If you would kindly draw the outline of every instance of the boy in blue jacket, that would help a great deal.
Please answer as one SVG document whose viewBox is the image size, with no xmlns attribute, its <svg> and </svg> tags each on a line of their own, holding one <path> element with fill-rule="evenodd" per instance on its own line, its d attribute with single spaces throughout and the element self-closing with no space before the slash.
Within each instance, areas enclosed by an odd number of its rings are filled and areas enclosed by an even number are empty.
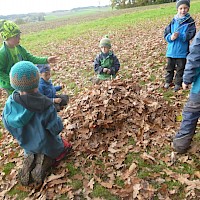
<svg viewBox="0 0 200 200">
<path fill-rule="evenodd" d="M 28 61 L 20 61 L 11 68 L 10 75 L 10 82 L 15 91 L 9 96 L 2 113 L 2 120 L 6 129 L 7 129 L 18 142 L 19 145 L 24 149 L 25 157 L 23 167 L 18 173 L 19 179 L 22 185 L 28 185 L 32 180 L 37 183 L 41 183 L 44 179 L 47 172 L 50 167 L 60 161 L 68 153 L 71 148 L 71 144 L 61 138 L 59 134 L 63 129 L 63 125 L 61 119 L 58 115 L 52 101 L 47 97 L 38 92 L 39 76 L 38 68 L 32 63 Z"/>
<path fill-rule="evenodd" d="M 111 50 L 111 42 L 107 35 L 103 38 L 102 38 L 99 44 L 99 46 L 101 50 L 100 54 L 97 55 L 94 61 L 94 70 L 97 75 L 96 79 L 93 81 L 98 84 L 99 83 L 102 81 L 106 80 L 110 80 L 115 78 L 118 71 L 119 71 L 120 65 L 118 58 L 114 54 Z"/>
<path fill-rule="evenodd" d="M 38 89 L 40 93 L 50 98 L 52 102 L 53 102 L 55 106 L 57 111 L 59 111 L 61 110 L 63 106 L 67 105 L 69 101 L 69 99 L 68 95 L 60 94 L 61 95 L 56 94 L 56 92 L 61 90 L 62 88 L 62 86 L 58 85 L 59 86 L 55 86 L 52 84 L 51 75 L 50 68 L 49 64 L 40 64 L 36 65 L 38 66 L 40 73 L 39 87 Z"/>
<path fill-rule="evenodd" d="M 174 78 L 174 73 L 175 75 L 175 84 L 174 91 L 178 91 L 181 87 L 182 83 L 183 74 L 186 62 L 186 57 L 189 52 L 189 44 L 190 40 L 194 37 L 196 33 L 196 29 L 195 22 L 188 12 L 189 12 L 190 5 L 190 1 L 188 0 L 180 0 L 176 2 L 177 13 L 173 19 L 170 23 L 166 28 L 164 33 L 164 37 L 168 44 L 167 47 L 166 56 L 168 61 L 167 62 L 165 80 L 166 84 L 165 82 L 164 88 L 169 88 L 172 84 L 172 82 Z M 175 73 L 176 70 L 176 75 Z"/>
<path fill-rule="evenodd" d="M 198 120 L 200 116 L 200 32 L 198 32 L 195 37 L 190 47 L 190 52 L 187 57 L 187 61 L 183 77 L 183 83 L 182 85 L 183 89 L 187 89 L 192 82 L 192 86 L 190 91 L 190 95 L 188 100 L 184 107 L 182 115 L 183 119 L 181 123 L 180 129 L 176 134 L 173 140 L 173 145 L 176 151 L 180 153 L 185 153 L 190 147 L 191 142 L 194 135 Z"/>
</svg>

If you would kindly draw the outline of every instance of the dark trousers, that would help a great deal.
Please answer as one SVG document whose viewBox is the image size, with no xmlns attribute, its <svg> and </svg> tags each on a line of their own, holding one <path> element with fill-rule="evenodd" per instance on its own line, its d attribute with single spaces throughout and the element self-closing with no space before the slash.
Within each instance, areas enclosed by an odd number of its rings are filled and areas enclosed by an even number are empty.
<svg viewBox="0 0 200 200">
<path fill-rule="evenodd" d="M 179 85 L 180 86 L 182 85 L 184 69 L 185 69 L 186 59 L 187 58 L 171 58 L 169 57 L 167 58 L 168 60 L 166 68 L 166 73 L 165 77 L 166 83 L 171 83 L 173 81 L 174 75 L 175 73 L 175 85 Z M 175 72 L 176 70 L 176 74 Z"/>
<path fill-rule="evenodd" d="M 62 99 L 60 103 L 54 103 L 55 106 L 57 111 L 60 111 L 62 107 L 68 104 L 69 100 L 69 96 L 68 95 L 64 95 L 63 94 L 59 95 L 56 95 L 56 98 L 61 98 Z"/>
</svg>

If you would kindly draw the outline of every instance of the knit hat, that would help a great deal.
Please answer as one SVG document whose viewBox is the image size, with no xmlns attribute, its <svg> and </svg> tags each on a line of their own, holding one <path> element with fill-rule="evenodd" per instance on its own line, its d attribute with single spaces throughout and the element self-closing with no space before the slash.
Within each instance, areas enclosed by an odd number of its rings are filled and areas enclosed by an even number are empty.
<svg viewBox="0 0 200 200">
<path fill-rule="evenodd" d="M 40 73 L 46 73 L 44 72 L 50 71 L 50 68 L 49 64 L 37 64 L 38 70 L 39 68 Z"/>
<path fill-rule="evenodd" d="M 38 87 L 39 81 L 39 71 L 37 67 L 31 62 L 27 61 L 20 61 L 13 66 L 10 71 L 10 81 L 11 85 L 15 90 L 22 91 L 28 91 Z"/>
<path fill-rule="evenodd" d="M 179 6 L 183 4 L 186 4 L 189 8 L 190 6 L 190 0 L 177 0 L 176 5 L 177 10 Z"/>
<path fill-rule="evenodd" d="M 107 35 L 105 37 L 100 40 L 99 47 L 106 47 L 111 48 L 111 42 Z"/>
<path fill-rule="evenodd" d="M 14 22 L 7 20 L 0 20 L 0 32 L 3 39 L 3 40 L 7 40 L 7 39 L 15 36 L 21 33 L 20 29 L 19 28 Z"/>
</svg>

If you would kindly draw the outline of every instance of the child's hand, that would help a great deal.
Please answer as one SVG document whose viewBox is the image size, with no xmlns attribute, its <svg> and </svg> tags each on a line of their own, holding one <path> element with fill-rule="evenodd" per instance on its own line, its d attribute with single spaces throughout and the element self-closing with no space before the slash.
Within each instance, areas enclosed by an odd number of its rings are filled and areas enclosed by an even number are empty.
<svg viewBox="0 0 200 200">
<path fill-rule="evenodd" d="M 185 90 L 189 88 L 188 85 L 183 82 L 182 85 L 183 90 Z"/>
<path fill-rule="evenodd" d="M 63 100 L 60 98 L 55 98 L 54 101 L 54 103 L 59 103 Z"/>
<path fill-rule="evenodd" d="M 106 68 L 104 68 L 103 71 L 105 73 L 107 73 L 108 69 Z"/>
<path fill-rule="evenodd" d="M 179 32 L 174 32 L 171 36 L 171 40 L 176 40 L 178 38 L 179 34 Z"/>
<path fill-rule="evenodd" d="M 106 73 L 109 74 L 110 74 L 111 70 L 109 69 L 108 68 Z"/>
<path fill-rule="evenodd" d="M 59 59 L 59 57 L 55 56 L 49 56 L 47 60 L 48 63 L 56 63 Z"/>
</svg>

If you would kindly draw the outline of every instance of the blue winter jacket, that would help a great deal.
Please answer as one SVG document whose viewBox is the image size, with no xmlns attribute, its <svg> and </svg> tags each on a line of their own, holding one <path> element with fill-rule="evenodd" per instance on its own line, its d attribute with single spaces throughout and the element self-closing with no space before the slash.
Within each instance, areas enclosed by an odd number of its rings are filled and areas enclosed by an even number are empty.
<svg viewBox="0 0 200 200">
<path fill-rule="evenodd" d="M 40 78 L 39 84 L 39 88 L 38 88 L 40 93 L 48 97 L 53 101 L 54 98 L 56 98 L 56 92 L 62 89 L 62 87 L 60 86 L 53 86 L 53 85 L 51 80 L 47 81 L 46 81 L 42 78 Z"/>
<path fill-rule="evenodd" d="M 191 45 L 190 46 L 190 52 L 187 57 L 187 61 L 184 72 L 183 78 L 183 82 L 186 84 L 191 84 L 192 82 L 192 87 L 190 91 L 190 99 L 194 101 L 195 102 L 199 102 L 200 104 L 200 31 L 199 31 L 194 38 L 194 39 Z"/>
<path fill-rule="evenodd" d="M 177 58 L 186 58 L 186 57 L 189 52 L 189 41 L 195 36 L 196 32 L 196 28 L 195 23 L 191 16 L 190 17 L 189 12 L 185 17 L 181 18 L 177 18 L 177 14 L 166 28 L 164 33 L 164 37 L 168 44 L 167 46 L 166 57 Z M 171 38 L 171 37 L 174 32 L 179 32 L 179 35 L 177 39 L 172 41 Z"/>
<path fill-rule="evenodd" d="M 64 146 L 61 138 L 59 135 L 63 128 L 62 122 L 56 111 L 54 106 L 51 100 L 38 92 L 36 93 L 25 95 L 21 95 L 15 91 L 9 97 L 7 101 L 3 110 L 2 116 L 2 120 L 6 129 L 17 139 L 18 143 L 24 150 L 26 154 L 34 153 L 35 154 L 41 153 L 46 155 L 54 159 L 60 155 L 64 150 Z"/>
</svg>

